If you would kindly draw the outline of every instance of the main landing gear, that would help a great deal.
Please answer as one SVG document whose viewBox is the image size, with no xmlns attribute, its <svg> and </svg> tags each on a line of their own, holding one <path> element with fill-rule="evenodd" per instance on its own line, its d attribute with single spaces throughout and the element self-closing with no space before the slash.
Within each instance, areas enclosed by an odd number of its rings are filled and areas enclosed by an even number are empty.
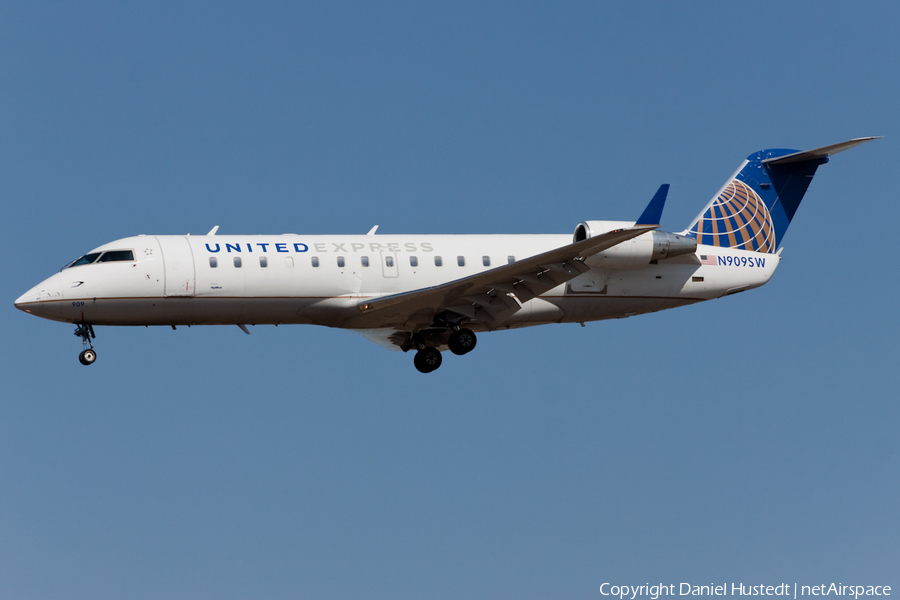
<svg viewBox="0 0 900 600">
<path fill-rule="evenodd" d="M 420 342 L 419 349 L 414 358 L 414 364 L 417 370 L 423 373 L 429 373 L 440 367 L 442 363 L 442 358 L 441 353 L 435 346 L 426 346 Z M 462 355 L 467 353 L 475 348 L 477 341 L 475 333 L 469 329 L 461 328 L 457 328 L 450 335 L 447 343 L 451 352 L 457 355 Z"/>
<path fill-rule="evenodd" d="M 471 351 L 475 348 L 477 341 L 475 333 L 468 329 L 462 328 L 456 330 L 450 335 L 449 342 L 450 351 L 457 355 L 463 355 Z"/>
<path fill-rule="evenodd" d="M 92 326 L 89 324 L 82 323 L 77 326 L 74 335 L 81 337 L 85 348 L 79 355 L 79 360 L 83 365 L 88 366 L 94 363 L 97 357 L 97 352 L 93 349 L 91 340 L 96 338 Z"/>
<path fill-rule="evenodd" d="M 429 373 L 439 368 L 442 363 L 442 358 L 441 353 L 437 348 L 431 347 L 426 347 L 419 350 L 414 357 L 414 364 L 417 370 L 423 373 Z"/>
</svg>

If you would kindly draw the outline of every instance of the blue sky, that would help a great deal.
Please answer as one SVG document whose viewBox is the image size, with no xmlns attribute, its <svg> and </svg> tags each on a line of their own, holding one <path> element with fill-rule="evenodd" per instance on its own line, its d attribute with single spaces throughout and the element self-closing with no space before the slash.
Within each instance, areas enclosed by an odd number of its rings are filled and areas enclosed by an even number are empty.
<svg viewBox="0 0 900 600">
<path fill-rule="evenodd" d="M 0 164 L 5 345 L 0 372 L 0 598 L 597 598 L 600 583 L 827 582 L 900 585 L 900 463 L 894 222 L 900 56 L 895 46 L 900 10 L 892 3 L 767 3 L 359 4 L 37 3 L 0 5 Z M 820 169 L 784 241 L 784 259 L 770 284 L 758 290 L 691 307 L 623 320 L 482 335 L 477 350 L 424 377 L 413 369 L 411 356 L 387 351 L 350 332 L 309 327 L 203 328 L 99 329 L 97 365 L 83 368 L 71 327 L 16 312 L 12 300 L 70 260 L 100 244 L 133 234 L 271 233 L 402 233 L 564 233 L 586 219 L 635 219 L 661 182 L 672 184 L 662 226 L 682 230 L 748 154 L 764 148 L 812 148 L 868 134 L 886 138 L 841 154 Z"/>
</svg>

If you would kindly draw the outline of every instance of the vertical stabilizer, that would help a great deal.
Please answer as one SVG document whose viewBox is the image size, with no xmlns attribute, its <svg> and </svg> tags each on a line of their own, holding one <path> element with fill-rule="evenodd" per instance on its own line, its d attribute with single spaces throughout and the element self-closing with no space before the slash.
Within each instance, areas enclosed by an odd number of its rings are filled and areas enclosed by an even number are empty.
<svg viewBox="0 0 900 600">
<path fill-rule="evenodd" d="M 828 162 L 830 156 L 847 149 L 877 138 L 867 137 L 807 151 L 780 149 L 763 150 L 749 156 L 713 199 L 704 208 L 685 233 L 696 238 L 698 244 L 726 247 L 769 253 L 775 252 L 797 210 L 819 165 Z"/>
</svg>

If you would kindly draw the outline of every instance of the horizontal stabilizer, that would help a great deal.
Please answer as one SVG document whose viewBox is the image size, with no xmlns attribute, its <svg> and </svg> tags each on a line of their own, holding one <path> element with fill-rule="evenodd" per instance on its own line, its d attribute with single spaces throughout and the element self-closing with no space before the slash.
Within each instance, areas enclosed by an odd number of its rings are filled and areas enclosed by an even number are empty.
<svg viewBox="0 0 900 600">
<path fill-rule="evenodd" d="M 864 143 L 880 138 L 882 136 L 875 136 L 852 139 L 848 141 L 811 150 L 792 153 L 786 155 L 763 160 L 761 162 L 766 165 L 777 165 L 804 162 L 811 160 L 817 160 L 826 159 L 830 156 Z"/>
</svg>

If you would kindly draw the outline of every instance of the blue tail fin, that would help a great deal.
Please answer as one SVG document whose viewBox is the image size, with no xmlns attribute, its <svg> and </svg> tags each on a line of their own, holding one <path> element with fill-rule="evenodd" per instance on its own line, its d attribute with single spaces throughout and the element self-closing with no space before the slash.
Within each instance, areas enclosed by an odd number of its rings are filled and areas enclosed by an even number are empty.
<svg viewBox="0 0 900 600">
<path fill-rule="evenodd" d="M 876 138 L 867 137 L 803 152 L 783 149 L 764 150 L 750 155 L 737 171 L 688 228 L 686 234 L 697 239 L 698 244 L 726 247 L 770 253 L 775 253 L 819 165 L 826 163 L 831 155 Z"/>
</svg>

